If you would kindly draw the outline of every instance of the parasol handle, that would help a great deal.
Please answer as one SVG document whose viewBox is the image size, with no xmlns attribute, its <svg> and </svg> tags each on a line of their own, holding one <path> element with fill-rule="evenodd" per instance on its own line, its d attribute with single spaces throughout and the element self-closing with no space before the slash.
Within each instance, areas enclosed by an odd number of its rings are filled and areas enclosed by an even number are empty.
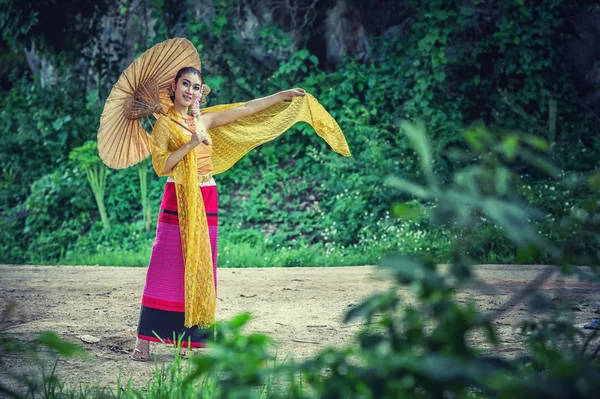
<svg viewBox="0 0 600 399">
<path fill-rule="evenodd" d="M 159 113 L 164 116 L 166 116 L 172 121 L 182 127 L 188 131 L 193 134 L 195 134 L 195 131 L 190 128 L 182 123 L 176 120 L 170 116 L 163 110 L 161 108 L 161 110 Z M 204 143 L 202 144 L 209 145 L 209 141 L 207 139 L 201 142 Z"/>
</svg>

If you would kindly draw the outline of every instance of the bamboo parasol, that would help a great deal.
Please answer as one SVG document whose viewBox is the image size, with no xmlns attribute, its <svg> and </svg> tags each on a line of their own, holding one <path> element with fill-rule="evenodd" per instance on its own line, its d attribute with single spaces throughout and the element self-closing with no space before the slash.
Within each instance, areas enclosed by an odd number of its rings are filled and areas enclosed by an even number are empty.
<svg viewBox="0 0 600 399">
<path fill-rule="evenodd" d="M 156 44 L 134 60 L 122 74 L 112 89 L 106 101 L 100 120 L 98 135 L 98 148 L 100 157 L 107 166 L 118 169 L 126 168 L 140 162 L 150 154 L 149 137 L 142 124 L 145 119 L 152 125 L 151 115 L 163 115 L 167 116 L 166 112 L 172 104 L 169 94 L 169 88 L 177 72 L 183 67 L 192 66 L 200 70 L 201 64 L 197 50 L 191 42 L 183 38 L 175 38 Z M 173 121 L 193 133 L 194 132 L 177 120 Z"/>
</svg>

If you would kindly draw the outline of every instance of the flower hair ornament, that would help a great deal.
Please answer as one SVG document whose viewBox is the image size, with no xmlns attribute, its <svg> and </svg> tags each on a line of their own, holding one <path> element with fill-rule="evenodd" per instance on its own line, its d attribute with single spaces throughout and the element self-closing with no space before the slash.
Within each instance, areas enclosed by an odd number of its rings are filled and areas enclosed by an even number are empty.
<svg viewBox="0 0 600 399">
<path fill-rule="evenodd" d="M 204 85 L 202 85 L 199 96 L 197 98 L 190 108 L 190 112 L 194 118 L 197 118 L 201 113 L 199 106 L 200 108 L 200 103 L 203 98 L 204 92 Z"/>
<path fill-rule="evenodd" d="M 195 101 L 190 108 L 189 112 L 195 117 L 197 117 L 201 114 L 200 107 L 201 106 L 207 104 L 206 97 L 210 92 L 211 91 L 208 85 L 204 84 L 202 84 L 199 96 L 198 97 Z"/>
</svg>

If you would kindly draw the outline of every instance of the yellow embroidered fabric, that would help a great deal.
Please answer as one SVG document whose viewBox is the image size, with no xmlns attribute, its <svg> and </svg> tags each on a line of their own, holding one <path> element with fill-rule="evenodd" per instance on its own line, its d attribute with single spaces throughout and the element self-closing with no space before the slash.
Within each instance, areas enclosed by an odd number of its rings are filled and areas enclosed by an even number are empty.
<svg viewBox="0 0 600 399">
<path fill-rule="evenodd" d="M 196 151 L 190 151 L 173 167 L 170 174 L 175 181 L 183 259 L 185 267 L 184 279 L 185 305 L 185 317 L 184 326 L 189 327 L 196 325 L 202 328 L 210 326 L 215 321 L 216 300 L 212 262 L 212 255 L 204 204 L 198 185 L 197 164 Z M 189 139 L 181 127 L 168 118 L 161 117 L 156 121 L 150 140 L 150 145 L 153 165 L 157 174 L 161 175 L 166 166 L 166 162 L 171 153 L 187 143 Z M 170 108 L 168 115 L 176 119 L 182 118 L 174 108 Z"/>
<path fill-rule="evenodd" d="M 301 122 L 305 122 L 311 125 L 319 136 L 325 140 L 334 151 L 345 156 L 350 156 L 351 154 L 345 138 L 339 126 L 335 120 L 311 94 L 307 93 L 304 97 L 296 97 L 290 102 L 281 102 L 253 115 L 238 120 L 232 123 L 214 128 L 209 131 L 213 141 L 213 174 L 218 174 L 224 172 L 232 166 L 247 153 L 258 146 L 275 139 L 295 124 Z M 218 112 L 244 105 L 245 103 L 219 105 L 203 109 L 202 113 Z"/>
<path fill-rule="evenodd" d="M 207 327 L 215 322 L 216 300 L 213 277 L 212 256 L 204 205 L 198 185 L 196 158 L 196 151 L 191 151 L 169 172 L 176 184 L 180 230 L 185 269 L 185 326 Z M 307 93 L 304 97 L 296 97 L 290 102 L 281 102 L 255 114 L 209 130 L 213 145 L 213 174 L 221 173 L 227 170 L 252 149 L 276 138 L 298 122 L 305 122 L 311 125 L 319 136 L 323 138 L 333 150 L 345 156 L 351 155 L 345 138 L 338 124 L 311 94 Z M 183 129 L 168 118 L 160 117 L 155 124 L 150 140 L 153 167 L 160 177 L 169 156 L 189 140 Z M 203 113 L 219 112 L 246 104 L 238 103 L 209 107 L 202 110 Z M 180 116 L 172 107 L 168 114 L 177 120 Z"/>
</svg>

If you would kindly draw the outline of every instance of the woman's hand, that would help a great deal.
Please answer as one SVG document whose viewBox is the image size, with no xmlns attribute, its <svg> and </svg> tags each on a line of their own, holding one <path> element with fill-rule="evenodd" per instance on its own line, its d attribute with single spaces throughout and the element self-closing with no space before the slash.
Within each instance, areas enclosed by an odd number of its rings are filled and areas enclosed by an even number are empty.
<svg viewBox="0 0 600 399">
<path fill-rule="evenodd" d="M 292 89 L 286 90 L 282 92 L 285 100 L 291 100 L 294 98 L 292 97 L 304 96 L 307 92 L 303 89 L 299 88 L 296 88 Z"/>
<path fill-rule="evenodd" d="M 194 148 L 198 146 L 202 143 L 206 145 L 210 145 L 210 141 L 206 132 L 206 130 L 202 125 L 198 125 L 196 129 L 195 133 L 193 133 L 188 145 L 190 148 Z"/>
</svg>

